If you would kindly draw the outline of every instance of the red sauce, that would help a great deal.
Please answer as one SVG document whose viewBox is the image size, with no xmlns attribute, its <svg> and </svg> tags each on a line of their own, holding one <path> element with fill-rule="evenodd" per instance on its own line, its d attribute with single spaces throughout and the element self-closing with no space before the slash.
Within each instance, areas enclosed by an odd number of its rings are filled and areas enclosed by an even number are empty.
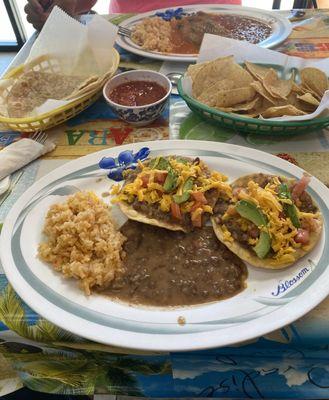
<svg viewBox="0 0 329 400">
<path fill-rule="evenodd" d="M 272 31 L 271 26 L 263 22 L 253 18 L 245 17 L 239 15 L 219 14 L 213 14 L 201 12 L 196 13 L 178 20 L 174 19 L 170 21 L 171 25 L 171 34 L 172 52 L 180 54 L 198 54 L 202 40 L 205 33 L 209 33 L 239 40 L 243 40 L 255 44 L 264 40 L 269 37 Z"/>
<path fill-rule="evenodd" d="M 165 96 L 167 92 L 166 89 L 157 83 L 152 81 L 129 81 L 121 84 L 109 92 L 108 97 L 115 103 L 127 106 L 141 106 L 149 104 L 156 102 Z"/>
</svg>

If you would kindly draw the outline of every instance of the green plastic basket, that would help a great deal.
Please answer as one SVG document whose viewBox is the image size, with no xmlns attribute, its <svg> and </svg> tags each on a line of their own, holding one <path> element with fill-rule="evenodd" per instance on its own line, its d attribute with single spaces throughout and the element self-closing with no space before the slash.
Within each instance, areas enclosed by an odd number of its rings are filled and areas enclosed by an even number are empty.
<svg viewBox="0 0 329 400">
<path fill-rule="evenodd" d="M 182 77 L 178 83 L 178 91 L 180 95 L 185 101 L 190 109 L 199 115 L 204 119 L 214 123 L 219 126 L 239 132 L 263 134 L 288 135 L 293 135 L 305 133 L 308 133 L 326 128 L 329 126 L 329 115 L 322 117 L 310 120 L 298 122 L 272 121 L 246 117 L 240 115 L 228 113 L 209 107 L 186 94 L 183 90 L 182 85 Z"/>
</svg>

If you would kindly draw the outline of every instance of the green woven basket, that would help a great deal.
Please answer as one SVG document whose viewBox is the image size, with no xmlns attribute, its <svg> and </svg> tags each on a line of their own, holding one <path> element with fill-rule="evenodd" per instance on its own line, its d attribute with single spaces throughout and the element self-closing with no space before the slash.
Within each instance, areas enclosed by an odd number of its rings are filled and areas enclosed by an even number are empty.
<svg viewBox="0 0 329 400">
<path fill-rule="evenodd" d="M 199 115 L 203 118 L 220 126 L 226 128 L 241 132 L 263 134 L 290 135 L 295 135 L 320 130 L 329 127 L 329 115 L 322 117 L 310 120 L 298 122 L 272 121 L 245 117 L 235 114 L 228 113 L 209 107 L 186 94 L 183 90 L 182 85 L 182 77 L 178 83 L 178 91 L 180 95 L 185 101 L 190 109 Z"/>
</svg>

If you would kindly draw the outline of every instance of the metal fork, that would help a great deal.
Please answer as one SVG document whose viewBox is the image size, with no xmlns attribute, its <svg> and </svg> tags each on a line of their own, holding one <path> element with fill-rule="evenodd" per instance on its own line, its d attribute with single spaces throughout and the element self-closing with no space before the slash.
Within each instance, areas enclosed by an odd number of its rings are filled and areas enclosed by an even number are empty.
<svg viewBox="0 0 329 400">
<path fill-rule="evenodd" d="M 11 180 L 10 185 L 6 192 L 5 191 L 1 197 L 0 195 L 0 206 L 3 204 L 12 192 L 15 187 L 21 178 L 23 174 L 23 171 L 20 171 L 15 178 Z"/>
<path fill-rule="evenodd" d="M 119 26 L 119 28 L 118 33 L 123 36 L 129 37 L 130 38 L 132 34 L 132 30 L 129 29 L 121 26 Z"/>
<path fill-rule="evenodd" d="M 29 138 L 41 144 L 44 144 L 46 141 L 48 137 L 47 133 L 43 131 L 39 130 L 38 130 L 32 134 Z"/>
</svg>

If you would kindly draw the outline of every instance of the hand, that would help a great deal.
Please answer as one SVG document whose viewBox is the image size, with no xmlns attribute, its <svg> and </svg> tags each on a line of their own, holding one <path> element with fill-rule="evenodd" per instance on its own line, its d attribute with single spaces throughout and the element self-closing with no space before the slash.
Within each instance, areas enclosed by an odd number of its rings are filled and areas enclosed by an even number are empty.
<svg viewBox="0 0 329 400">
<path fill-rule="evenodd" d="M 39 0 L 28 0 L 27 4 L 25 5 L 24 10 L 27 15 L 27 21 L 33 25 L 33 26 L 36 30 L 40 30 L 45 22 L 48 16 L 45 12 Z"/>
<path fill-rule="evenodd" d="M 33 25 L 35 29 L 40 30 L 43 26 L 47 19 L 54 6 L 58 6 L 67 13 L 72 16 L 76 15 L 76 11 L 78 3 L 78 0 L 54 0 L 50 1 L 46 0 L 28 0 L 24 10 L 27 15 L 27 21 Z"/>
</svg>

